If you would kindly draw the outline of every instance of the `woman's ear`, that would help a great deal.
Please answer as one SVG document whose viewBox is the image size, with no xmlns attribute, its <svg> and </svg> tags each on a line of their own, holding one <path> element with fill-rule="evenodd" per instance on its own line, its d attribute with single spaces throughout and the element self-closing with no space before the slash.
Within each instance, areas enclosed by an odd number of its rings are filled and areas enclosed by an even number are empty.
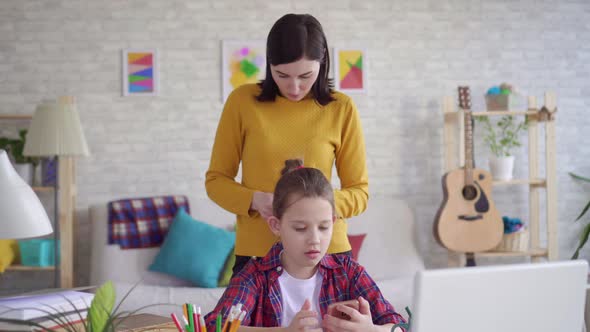
<svg viewBox="0 0 590 332">
<path fill-rule="evenodd" d="M 336 215 L 333 215 L 332 218 L 333 223 L 335 223 L 336 219 L 337 219 Z"/>
<path fill-rule="evenodd" d="M 270 216 L 267 220 L 269 227 L 273 234 L 277 236 L 280 236 L 280 220 L 274 216 Z"/>
</svg>

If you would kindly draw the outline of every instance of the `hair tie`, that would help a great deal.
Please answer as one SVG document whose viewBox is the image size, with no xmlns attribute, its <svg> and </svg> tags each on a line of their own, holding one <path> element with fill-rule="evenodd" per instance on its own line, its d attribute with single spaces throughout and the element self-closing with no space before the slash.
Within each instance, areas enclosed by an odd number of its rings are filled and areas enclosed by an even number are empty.
<svg viewBox="0 0 590 332">
<path fill-rule="evenodd" d="M 306 168 L 302 165 L 298 166 L 295 168 L 296 170 Z"/>
</svg>

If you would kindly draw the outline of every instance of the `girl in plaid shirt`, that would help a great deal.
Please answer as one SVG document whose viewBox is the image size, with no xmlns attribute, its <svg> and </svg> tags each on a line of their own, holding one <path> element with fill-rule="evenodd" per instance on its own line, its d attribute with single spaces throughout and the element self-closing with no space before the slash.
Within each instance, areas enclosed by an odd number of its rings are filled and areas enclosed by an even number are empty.
<svg viewBox="0 0 590 332">
<path fill-rule="evenodd" d="M 225 320 L 232 305 L 241 304 L 245 315 L 239 331 L 351 331 L 365 332 L 390 331 L 395 324 L 404 323 L 404 319 L 382 295 L 378 287 L 362 266 L 345 255 L 326 255 L 332 235 L 333 223 L 336 219 L 332 186 L 320 170 L 303 166 L 302 160 L 287 160 L 281 176 L 275 187 L 273 202 L 273 215 L 268 220 L 269 227 L 280 239 L 264 257 L 252 260 L 233 278 L 216 307 L 205 319 L 208 331 L 214 331 L 217 315 L 222 314 Z M 342 305 L 336 309 L 349 316 L 348 320 L 327 314 L 328 304 L 357 298 L 359 305 L 358 310 Z M 404 330 L 398 327 L 395 332 Z"/>
</svg>

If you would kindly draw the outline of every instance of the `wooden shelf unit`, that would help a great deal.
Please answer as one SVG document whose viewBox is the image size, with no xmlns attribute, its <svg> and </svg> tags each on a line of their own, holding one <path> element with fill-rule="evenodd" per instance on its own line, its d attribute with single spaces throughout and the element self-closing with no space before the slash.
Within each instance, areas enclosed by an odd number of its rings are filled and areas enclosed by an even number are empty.
<svg viewBox="0 0 590 332">
<path fill-rule="evenodd" d="M 30 120 L 32 119 L 32 115 L 18 114 L 0 114 L 0 120 Z"/>
<path fill-rule="evenodd" d="M 76 193 L 75 186 L 75 165 L 73 157 L 64 157 L 60 156 L 58 159 L 58 183 L 57 187 L 40 186 L 33 186 L 32 189 L 37 193 L 58 191 L 58 195 L 59 217 L 54 222 L 59 228 L 60 253 L 59 276 L 59 287 L 64 288 L 70 288 L 74 286 L 73 270 L 74 238 L 74 217 L 75 197 Z M 9 271 L 54 271 L 56 266 L 42 267 L 15 265 L 11 265 L 5 269 Z M 31 121 L 34 115 L 18 114 L 0 114 L 0 121 Z"/>
<path fill-rule="evenodd" d="M 537 106 L 537 102 L 535 96 L 528 96 L 528 111 L 472 111 L 473 117 L 514 115 L 528 117 L 528 157 L 529 165 L 528 174 L 529 178 L 504 181 L 494 180 L 493 186 L 529 185 L 529 218 L 528 222 L 529 240 L 529 250 L 522 252 L 489 251 L 474 254 L 478 257 L 530 257 L 533 262 L 558 259 L 557 214 L 557 203 L 555 125 L 554 117 L 547 120 L 540 116 L 540 110 Z M 456 108 L 453 97 L 446 96 L 443 101 L 444 133 L 444 162 L 445 172 L 456 169 L 465 164 L 464 137 L 464 111 Z M 539 126 L 544 126 L 545 132 L 545 162 L 546 178 L 541 178 L 539 174 Z M 547 243 L 546 247 L 541 247 L 540 240 L 540 216 L 541 208 L 545 208 L 546 219 Z M 465 266 L 465 254 L 449 252 L 448 266 Z M 556 95 L 551 92 L 545 92 L 544 101 L 545 108 L 553 114 L 556 110 Z M 540 190 L 546 190 L 546 204 L 542 206 L 540 200 Z"/>
<path fill-rule="evenodd" d="M 15 265 L 11 265 L 7 267 L 6 268 L 7 271 L 54 271 L 56 267 L 52 266 L 43 267 L 31 266 Z"/>
<path fill-rule="evenodd" d="M 33 191 L 38 192 L 50 192 L 56 189 L 54 187 L 40 186 L 34 186 L 32 187 Z"/>
<path fill-rule="evenodd" d="M 527 185 L 544 187 L 546 185 L 546 181 L 543 179 L 513 179 L 511 180 L 494 180 L 493 183 L 494 186 L 498 186 L 517 185 Z"/>
<path fill-rule="evenodd" d="M 494 251 L 478 253 L 477 252 L 476 256 L 483 257 L 517 257 L 521 256 L 540 257 L 546 257 L 548 253 L 548 250 L 544 248 L 532 248 L 526 251 L 515 251 L 511 252 L 501 251 Z"/>
</svg>

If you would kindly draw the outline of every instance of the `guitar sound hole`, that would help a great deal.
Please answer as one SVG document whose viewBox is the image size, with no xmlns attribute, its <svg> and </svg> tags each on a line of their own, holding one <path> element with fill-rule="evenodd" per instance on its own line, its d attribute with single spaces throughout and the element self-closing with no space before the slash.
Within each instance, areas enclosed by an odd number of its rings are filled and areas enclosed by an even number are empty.
<svg viewBox="0 0 590 332">
<path fill-rule="evenodd" d="M 468 185 L 470 186 L 465 186 L 462 191 L 463 197 L 467 200 L 472 200 L 476 198 L 477 194 L 477 189 L 472 185 Z"/>
</svg>

